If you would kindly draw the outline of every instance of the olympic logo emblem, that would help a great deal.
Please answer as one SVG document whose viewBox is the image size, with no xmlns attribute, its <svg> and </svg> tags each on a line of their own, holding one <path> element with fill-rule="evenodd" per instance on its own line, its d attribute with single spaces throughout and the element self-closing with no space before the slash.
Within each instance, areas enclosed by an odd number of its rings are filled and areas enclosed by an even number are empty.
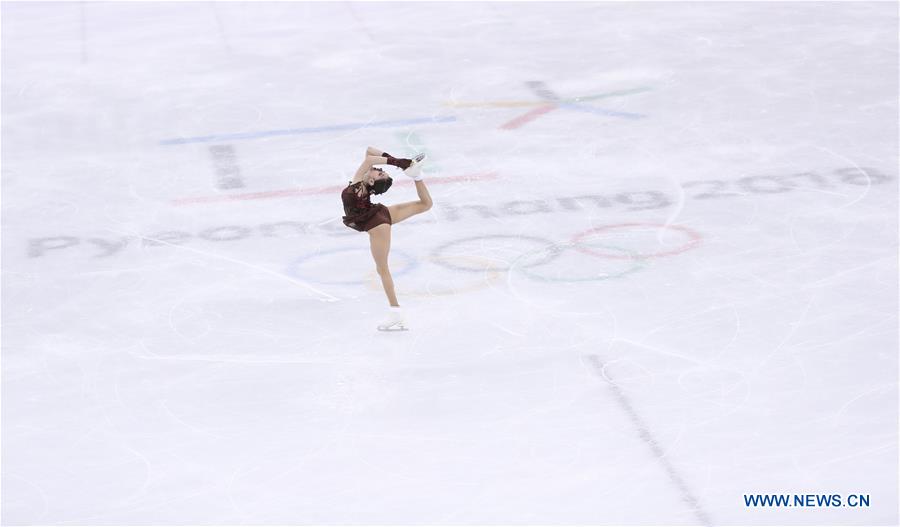
<svg viewBox="0 0 900 527">
<path fill-rule="evenodd" d="M 505 276 L 517 275 L 539 283 L 581 283 L 620 279 L 645 269 L 656 259 L 675 256 L 696 248 L 702 243 L 703 236 L 697 231 L 686 226 L 648 223 L 622 223 L 602 226 L 576 233 L 566 241 L 556 241 L 535 235 L 487 234 L 459 238 L 434 247 L 428 256 L 420 260 L 406 252 L 394 249 L 391 253 L 393 277 L 408 276 L 398 286 L 398 294 L 409 296 L 433 296 L 465 293 L 491 287 Z M 379 277 L 372 271 L 367 246 L 326 250 L 303 256 L 291 262 L 287 272 L 296 278 L 331 285 L 367 284 L 373 290 L 381 290 Z M 358 279 L 346 279 L 346 266 L 336 263 L 355 251 L 364 261 L 354 266 L 367 268 Z"/>
</svg>

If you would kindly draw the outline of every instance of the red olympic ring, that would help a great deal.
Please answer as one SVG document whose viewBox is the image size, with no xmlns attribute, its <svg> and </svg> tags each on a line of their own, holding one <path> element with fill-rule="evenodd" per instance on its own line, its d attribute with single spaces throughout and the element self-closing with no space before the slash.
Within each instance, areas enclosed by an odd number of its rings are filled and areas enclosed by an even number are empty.
<svg viewBox="0 0 900 527">
<path fill-rule="evenodd" d="M 623 224 L 607 225 L 584 231 L 573 236 L 572 243 L 575 249 L 581 252 L 592 255 L 612 259 L 635 259 L 650 258 L 668 256 L 679 254 L 694 248 L 700 244 L 703 236 L 698 232 L 685 226 L 647 223 L 625 223 Z M 629 227 L 654 227 L 680 231 L 688 236 L 689 241 L 683 245 L 672 250 L 646 254 L 638 253 L 631 255 L 614 254 L 595 251 L 588 246 L 582 245 L 582 240 L 587 236 L 594 233 Z"/>
</svg>

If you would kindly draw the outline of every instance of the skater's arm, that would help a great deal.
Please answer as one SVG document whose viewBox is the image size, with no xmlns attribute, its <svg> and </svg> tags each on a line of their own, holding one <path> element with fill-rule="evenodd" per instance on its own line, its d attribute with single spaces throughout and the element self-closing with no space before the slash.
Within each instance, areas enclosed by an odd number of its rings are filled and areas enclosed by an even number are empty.
<svg viewBox="0 0 900 527">
<path fill-rule="evenodd" d="M 353 178 L 352 182 L 357 182 L 361 180 L 369 169 L 374 165 L 387 164 L 388 159 L 381 156 L 367 155 L 362 163 L 357 170 Z"/>
</svg>

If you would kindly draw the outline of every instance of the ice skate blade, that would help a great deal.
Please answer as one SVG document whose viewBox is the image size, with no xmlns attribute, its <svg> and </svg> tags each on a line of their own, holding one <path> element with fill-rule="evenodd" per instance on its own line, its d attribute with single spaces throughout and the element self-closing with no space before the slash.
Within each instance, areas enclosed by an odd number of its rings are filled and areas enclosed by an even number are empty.
<svg viewBox="0 0 900 527">
<path fill-rule="evenodd" d="M 382 332 L 397 332 L 406 331 L 410 330 L 405 326 L 401 325 L 393 325 L 389 326 L 379 325 L 377 329 Z"/>
</svg>

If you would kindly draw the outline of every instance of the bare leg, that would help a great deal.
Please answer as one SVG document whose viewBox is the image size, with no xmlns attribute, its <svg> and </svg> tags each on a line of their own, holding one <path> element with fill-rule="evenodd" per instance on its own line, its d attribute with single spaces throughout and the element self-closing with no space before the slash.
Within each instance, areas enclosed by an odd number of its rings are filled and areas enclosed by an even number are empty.
<svg viewBox="0 0 900 527">
<path fill-rule="evenodd" d="M 396 224 L 414 215 L 426 212 L 433 206 L 432 199 L 428 191 L 424 181 L 416 181 L 415 185 L 419 199 L 416 201 L 397 204 L 388 206 L 392 223 Z"/>
<path fill-rule="evenodd" d="M 376 270 L 381 280 L 386 295 L 391 306 L 399 306 L 396 296 L 393 283 L 388 264 L 388 257 L 390 248 L 391 232 L 391 224 L 383 224 L 369 230 L 371 251 L 376 265 Z"/>
</svg>

